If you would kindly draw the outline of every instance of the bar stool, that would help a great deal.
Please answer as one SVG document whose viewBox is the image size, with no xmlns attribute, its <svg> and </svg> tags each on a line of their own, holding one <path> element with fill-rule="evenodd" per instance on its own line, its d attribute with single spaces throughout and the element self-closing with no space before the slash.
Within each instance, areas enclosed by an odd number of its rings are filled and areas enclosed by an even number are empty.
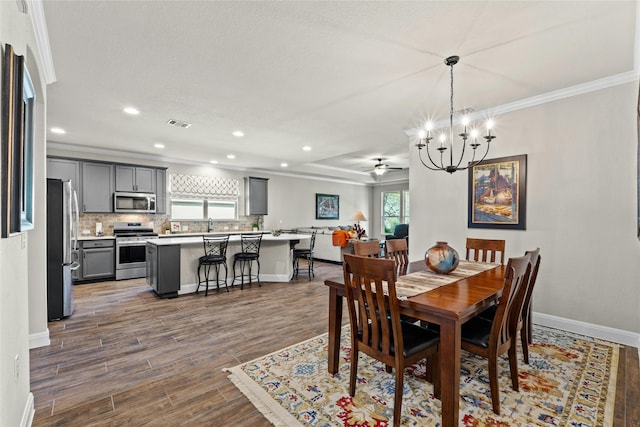
<svg viewBox="0 0 640 427">
<path fill-rule="evenodd" d="M 299 259 L 306 259 L 308 264 L 308 276 L 310 280 L 313 275 L 314 278 L 313 263 L 313 252 L 315 244 L 316 236 L 317 231 L 313 231 L 311 236 L 309 248 L 293 249 L 293 277 L 297 277 L 299 272 Z"/>
<path fill-rule="evenodd" d="M 254 233 L 250 234 L 241 234 L 241 252 L 235 254 L 233 266 L 234 277 L 232 286 L 237 278 L 236 271 L 236 263 L 240 261 L 240 269 L 241 291 L 243 288 L 245 276 L 249 279 L 249 284 L 251 284 L 254 277 L 257 281 L 259 286 L 261 287 L 261 283 L 259 277 L 260 268 L 259 257 L 262 233 Z M 257 264 L 257 274 L 253 275 L 252 272 L 252 264 L 254 260 Z M 245 274 L 245 268 L 248 268 L 248 274 Z"/>
<path fill-rule="evenodd" d="M 214 266 L 216 274 L 216 286 L 219 291 L 220 280 L 219 278 L 220 266 L 224 266 L 225 272 L 224 284 L 228 293 L 227 276 L 226 252 L 228 245 L 229 235 L 221 235 L 223 236 L 207 237 L 203 236 L 203 242 L 205 255 L 199 258 L 198 263 L 198 285 L 195 293 L 197 293 L 201 283 L 200 270 L 204 265 L 204 274 L 206 283 L 205 296 L 208 296 L 209 280 L 209 275 L 211 267 Z"/>
</svg>

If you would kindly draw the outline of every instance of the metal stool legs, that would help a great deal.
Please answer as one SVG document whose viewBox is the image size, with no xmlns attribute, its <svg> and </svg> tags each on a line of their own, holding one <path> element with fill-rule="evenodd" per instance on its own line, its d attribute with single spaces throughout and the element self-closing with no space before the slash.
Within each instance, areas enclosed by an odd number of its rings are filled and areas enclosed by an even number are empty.
<svg viewBox="0 0 640 427">
<path fill-rule="evenodd" d="M 250 284 L 252 284 L 252 279 L 255 278 L 260 288 L 261 286 L 261 282 L 259 278 L 260 270 L 260 263 L 258 258 L 249 259 L 235 258 L 233 266 L 234 277 L 232 285 L 235 284 L 235 280 L 238 278 L 236 274 L 236 262 L 240 262 L 240 277 L 241 285 L 240 289 L 242 290 L 244 285 L 244 280 L 246 276 Z M 257 264 L 257 274 L 253 275 L 252 272 L 252 264 L 254 260 Z M 248 274 L 245 274 L 245 268 L 248 268 Z"/>
<path fill-rule="evenodd" d="M 215 268 L 216 278 L 215 276 L 217 290 L 219 291 L 220 287 L 220 281 L 219 277 L 221 264 L 225 270 L 225 274 L 224 283 L 226 291 L 229 292 L 227 281 L 228 271 L 226 263 L 200 263 L 198 266 L 198 285 L 196 289 L 196 293 L 197 293 L 202 282 L 200 274 L 200 270 L 204 265 L 204 273 L 206 285 L 205 290 L 205 296 L 209 295 L 208 294 L 209 284 L 210 270 L 213 265 Z"/>
</svg>

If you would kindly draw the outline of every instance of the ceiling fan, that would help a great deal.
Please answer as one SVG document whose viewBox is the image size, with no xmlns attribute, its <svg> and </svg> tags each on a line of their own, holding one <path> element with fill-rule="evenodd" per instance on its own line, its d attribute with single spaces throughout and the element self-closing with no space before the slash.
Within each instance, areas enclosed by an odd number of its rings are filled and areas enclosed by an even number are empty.
<svg viewBox="0 0 640 427">
<path fill-rule="evenodd" d="M 387 171 L 392 170 L 401 170 L 404 168 L 398 167 L 391 167 L 387 164 L 382 163 L 382 161 L 387 159 L 381 158 L 373 158 L 378 162 L 373 166 L 373 171 L 376 175 L 380 176 L 386 173 Z"/>
</svg>

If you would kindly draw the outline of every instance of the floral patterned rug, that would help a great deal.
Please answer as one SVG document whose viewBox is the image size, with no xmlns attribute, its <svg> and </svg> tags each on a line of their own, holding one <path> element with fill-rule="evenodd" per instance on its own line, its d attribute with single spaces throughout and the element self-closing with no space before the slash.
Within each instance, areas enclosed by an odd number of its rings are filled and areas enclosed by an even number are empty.
<svg viewBox="0 0 640 427">
<path fill-rule="evenodd" d="M 534 344 L 530 346 L 530 365 L 524 365 L 519 347 L 519 376 L 520 392 L 512 391 L 507 358 L 500 358 L 499 371 L 501 415 L 493 414 L 490 396 L 487 360 L 463 351 L 461 363 L 460 426 L 611 426 L 613 420 L 619 345 L 562 331 L 534 325 Z M 395 377 L 385 371 L 384 365 L 364 354 L 360 355 L 356 395 L 352 398 L 348 394 L 350 349 L 348 328 L 343 329 L 339 371 L 334 377 L 327 372 L 327 338 L 325 334 L 230 369 L 230 379 L 275 426 L 388 426 L 392 421 Z M 402 426 L 440 426 L 441 402 L 433 397 L 433 386 L 422 379 L 425 361 L 405 369 L 402 416 Z"/>
</svg>

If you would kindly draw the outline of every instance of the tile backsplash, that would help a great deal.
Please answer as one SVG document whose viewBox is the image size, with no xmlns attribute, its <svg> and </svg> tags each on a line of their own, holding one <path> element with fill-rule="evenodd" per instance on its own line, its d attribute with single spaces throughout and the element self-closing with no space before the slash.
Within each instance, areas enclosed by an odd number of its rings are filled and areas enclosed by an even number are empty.
<svg viewBox="0 0 640 427">
<path fill-rule="evenodd" d="M 164 235 L 163 224 L 168 224 L 171 220 L 169 215 L 137 214 L 128 214 L 100 213 L 98 214 L 80 214 L 79 218 L 80 224 L 79 230 L 81 235 L 92 236 L 96 235 L 96 223 L 102 223 L 103 235 L 108 236 L 113 235 L 114 222 L 154 222 L 154 232 Z M 252 226 L 257 223 L 260 229 L 263 230 L 263 220 L 262 216 L 241 216 L 237 221 L 229 221 L 213 220 L 213 232 L 236 231 L 248 231 L 252 230 Z M 181 227 L 183 233 L 194 233 L 207 232 L 208 223 L 205 219 L 200 221 L 180 221 Z"/>
</svg>

